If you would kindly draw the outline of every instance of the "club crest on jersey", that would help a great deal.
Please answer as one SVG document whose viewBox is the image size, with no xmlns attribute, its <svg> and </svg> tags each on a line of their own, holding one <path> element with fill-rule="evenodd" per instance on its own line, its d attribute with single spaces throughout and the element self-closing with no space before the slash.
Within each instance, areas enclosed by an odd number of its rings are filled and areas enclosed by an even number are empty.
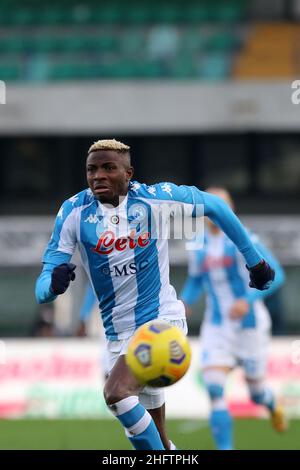
<svg viewBox="0 0 300 470">
<path fill-rule="evenodd" d="M 131 236 L 126 237 L 116 238 L 114 232 L 110 231 L 105 231 L 98 240 L 96 247 L 92 251 L 97 253 L 100 255 L 106 255 L 110 254 L 115 250 L 121 252 L 127 249 L 134 249 L 138 247 L 141 248 L 145 248 L 149 245 L 150 241 L 150 233 L 148 232 L 143 233 L 137 237 Z"/>
<path fill-rule="evenodd" d="M 131 214 L 133 220 L 138 221 L 142 221 L 146 219 L 147 215 L 147 209 L 142 205 L 137 205 L 137 204 L 133 206 L 133 210 Z"/>
</svg>

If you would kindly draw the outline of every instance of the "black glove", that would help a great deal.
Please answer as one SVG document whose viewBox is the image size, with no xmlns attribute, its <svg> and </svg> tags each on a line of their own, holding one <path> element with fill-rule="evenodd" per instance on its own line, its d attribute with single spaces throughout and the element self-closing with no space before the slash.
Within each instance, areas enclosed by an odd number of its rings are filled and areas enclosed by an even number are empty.
<svg viewBox="0 0 300 470">
<path fill-rule="evenodd" d="M 71 281 L 75 280 L 75 271 L 76 265 L 69 263 L 64 263 L 54 268 L 52 273 L 50 289 L 53 294 L 58 295 L 64 293 L 67 289 Z"/>
<path fill-rule="evenodd" d="M 265 260 L 262 260 L 259 264 L 251 268 L 247 267 L 250 273 L 250 281 L 249 285 L 251 288 L 255 288 L 259 290 L 267 290 L 271 285 L 275 277 L 275 272 Z"/>
</svg>

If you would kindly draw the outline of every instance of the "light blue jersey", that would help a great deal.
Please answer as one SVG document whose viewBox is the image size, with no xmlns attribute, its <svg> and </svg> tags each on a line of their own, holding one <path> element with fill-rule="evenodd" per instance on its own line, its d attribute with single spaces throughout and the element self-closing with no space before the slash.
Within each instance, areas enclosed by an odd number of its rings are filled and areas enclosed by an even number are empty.
<svg viewBox="0 0 300 470">
<path fill-rule="evenodd" d="M 48 302 L 56 298 L 50 291 L 51 274 L 55 266 L 69 262 L 77 245 L 79 250 L 83 264 L 97 297 L 106 335 L 109 340 L 125 339 L 131 336 L 135 329 L 146 322 L 156 318 L 167 319 L 179 319 L 185 317 L 183 303 L 178 300 L 174 288 L 170 285 L 169 278 L 168 240 L 153 235 L 157 229 L 153 226 L 153 213 L 158 212 L 162 203 L 167 203 L 171 206 L 170 216 L 178 207 L 182 207 L 184 214 L 195 217 L 201 213 L 209 217 L 222 228 L 238 247 L 250 267 L 261 262 L 261 257 L 252 244 L 243 226 L 227 205 L 218 197 L 188 186 L 177 186 L 171 183 L 161 183 L 150 186 L 130 181 L 127 195 L 118 207 L 108 207 L 95 198 L 90 189 L 85 190 L 65 201 L 58 212 L 53 233 L 43 258 L 44 267 L 36 285 L 36 296 L 39 303 Z"/>
<path fill-rule="evenodd" d="M 237 299 L 245 299 L 250 305 L 249 313 L 241 319 L 241 327 L 246 328 L 256 328 L 258 317 L 262 312 L 259 303 L 265 297 L 272 294 L 284 281 L 284 273 L 279 263 L 273 256 L 258 240 L 257 235 L 250 235 L 251 239 L 257 250 L 276 272 L 275 279 L 270 289 L 263 291 L 249 288 L 249 276 L 243 258 L 231 240 L 222 232 L 215 234 L 207 231 L 203 249 L 189 251 L 189 276 L 185 284 L 181 297 L 186 304 L 191 305 L 199 298 L 202 293 L 206 293 L 205 321 L 214 325 L 221 325 L 228 320 L 231 307 Z"/>
</svg>

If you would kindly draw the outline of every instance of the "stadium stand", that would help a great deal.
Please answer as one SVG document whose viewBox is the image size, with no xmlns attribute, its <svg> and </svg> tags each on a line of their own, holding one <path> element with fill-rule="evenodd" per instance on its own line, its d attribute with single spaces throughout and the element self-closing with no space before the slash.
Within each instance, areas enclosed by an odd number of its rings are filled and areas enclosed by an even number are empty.
<svg viewBox="0 0 300 470">
<path fill-rule="evenodd" d="M 252 30 L 236 63 L 233 74 L 235 78 L 240 79 L 261 78 L 265 79 L 280 78 L 291 78 L 299 73 L 299 61 L 295 60 L 298 54 L 300 31 L 299 25 L 291 23 L 262 23 L 255 26 Z"/>
<path fill-rule="evenodd" d="M 18 81 L 76 80 L 102 78 L 158 78 L 227 79 L 230 75 L 235 54 L 241 49 L 245 35 L 245 26 L 243 22 L 247 9 L 248 0 L 218 0 L 214 3 L 193 1 L 186 4 L 182 0 L 160 1 L 156 0 L 140 2 L 129 0 L 126 4 L 120 0 L 98 2 L 94 1 L 64 0 L 60 2 L 38 2 L 33 0 L 25 3 L 18 0 L 4 1 L 0 5 L 0 77 L 5 80 Z"/>
</svg>

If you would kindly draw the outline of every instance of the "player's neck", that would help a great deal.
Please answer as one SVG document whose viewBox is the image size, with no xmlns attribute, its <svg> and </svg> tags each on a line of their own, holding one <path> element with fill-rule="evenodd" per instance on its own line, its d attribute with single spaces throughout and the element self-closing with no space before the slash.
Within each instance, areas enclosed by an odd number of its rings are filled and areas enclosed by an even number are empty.
<svg viewBox="0 0 300 470">
<path fill-rule="evenodd" d="M 111 201 L 111 205 L 115 207 L 116 207 L 120 206 L 126 197 L 126 195 L 120 195 L 118 196 Z"/>
<path fill-rule="evenodd" d="M 123 194 L 125 195 L 120 195 L 116 196 L 113 198 L 109 200 L 101 201 L 99 198 L 100 203 L 101 203 L 104 205 L 111 206 L 115 207 L 115 208 L 119 206 L 123 203 L 127 196 L 127 194 Z"/>
</svg>

